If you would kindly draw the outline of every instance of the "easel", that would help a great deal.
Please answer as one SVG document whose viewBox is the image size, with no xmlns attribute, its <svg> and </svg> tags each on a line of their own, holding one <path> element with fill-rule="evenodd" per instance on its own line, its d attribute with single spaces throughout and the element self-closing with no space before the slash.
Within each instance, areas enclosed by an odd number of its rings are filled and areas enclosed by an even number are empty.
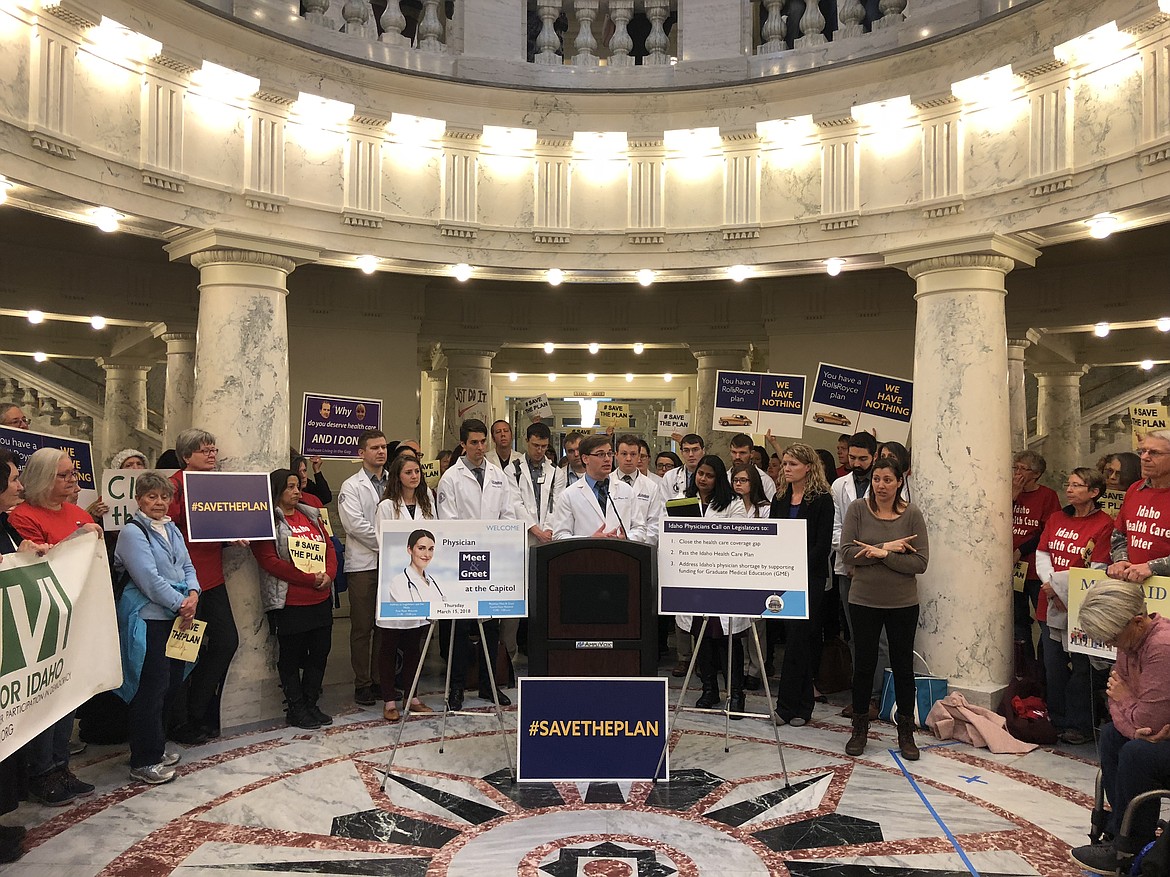
<svg viewBox="0 0 1170 877">
<path fill-rule="evenodd" d="M 409 692 L 404 699 L 404 707 L 379 790 L 384 792 L 410 712 L 410 704 L 416 694 L 425 656 L 429 647 L 436 625 L 431 621 L 421 651 L 421 655 Z M 492 660 L 488 653 L 487 639 L 483 627 L 483 618 L 476 618 L 478 629 L 494 705 L 510 776 L 514 783 L 516 774 L 503 717 L 496 686 Z M 447 718 L 449 714 L 477 716 L 481 713 L 463 710 L 453 711 L 448 708 L 456 628 L 456 622 L 452 619 L 445 676 L 444 699 L 444 710 L 442 715 L 439 754 L 444 752 Z"/>
<path fill-rule="evenodd" d="M 732 634 L 728 633 L 726 681 L 728 685 L 728 701 L 723 709 L 710 709 L 684 706 L 683 700 L 687 694 L 706 629 L 711 616 L 703 616 L 696 645 L 692 652 L 681 690 L 670 720 L 658 764 L 654 772 L 655 783 L 665 760 L 674 728 L 681 711 L 724 715 L 725 723 L 724 745 L 725 753 L 729 752 L 730 722 L 733 713 L 730 709 L 731 684 L 734 649 L 731 642 Z M 735 712 L 736 716 L 765 719 L 772 725 L 786 790 L 791 788 L 778 728 L 772 720 L 772 714 L 770 708 L 767 714 Z M 758 632 L 754 624 L 749 624 L 758 665 L 760 669 L 766 699 L 769 704 L 773 703 L 767 673 L 763 672 L 764 662 Z"/>
</svg>

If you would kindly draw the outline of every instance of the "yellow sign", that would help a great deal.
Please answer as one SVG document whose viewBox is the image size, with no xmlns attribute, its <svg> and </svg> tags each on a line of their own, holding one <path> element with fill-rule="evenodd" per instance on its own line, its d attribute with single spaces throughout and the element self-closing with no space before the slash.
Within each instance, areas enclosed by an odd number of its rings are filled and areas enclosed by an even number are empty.
<svg viewBox="0 0 1170 877">
<path fill-rule="evenodd" d="M 1103 492 L 1099 499 L 1100 508 L 1108 514 L 1111 518 L 1116 518 L 1125 496 L 1125 491 L 1109 489 Z"/>
<path fill-rule="evenodd" d="M 169 636 L 165 652 L 166 657 L 186 662 L 196 662 L 207 624 L 203 621 L 193 620 L 188 628 L 182 629 L 183 618 L 176 618 Z"/>
<path fill-rule="evenodd" d="M 422 471 L 423 479 L 429 488 L 436 490 L 441 476 L 440 469 L 440 463 L 436 460 L 429 460 L 420 463 Z"/>
<path fill-rule="evenodd" d="M 334 533 L 331 523 L 328 510 L 325 508 L 318 508 L 319 519 L 326 534 L 332 537 Z"/>
<path fill-rule="evenodd" d="M 1115 660 L 1116 649 L 1090 638 L 1078 627 L 1079 611 L 1086 593 L 1095 583 L 1109 578 L 1104 570 L 1078 569 L 1069 569 L 1069 586 L 1067 644 L 1070 652 L 1078 652 Z M 1141 583 L 1146 600 L 1146 610 L 1170 617 L 1170 577 L 1154 576 Z"/>
<path fill-rule="evenodd" d="M 1132 446 L 1135 451 L 1141 439 L 1146 434 L 1155 430 L 1164 430 L 1168 428 L 1168 410 L 1166 405 L 1131 405 L 1129 411 L 1131 430 Z"/>
<path fill-rule="evenodd" d="M 289 536 L 288 547 L 291 558 L 297 569 L 303 572 L 311 574 L 322 573 L 326 571 L 326 544 L 321 541 L 301 537 Z"/>
<path fill-rule="evenodd" d="M 1028 569 L 1028 563 L 1024 561 L 1017 562 L 1013 569 L 1013 588 L 1015 592 L 1024 592 Z"/>
<path fill-rule="evenodd" d="M 629 428 L 630 422 L 630 412 L 628 403 L 603 402 L 598 404 L 597 413 L 597 421 L 602 427 Z"/>
</svg>

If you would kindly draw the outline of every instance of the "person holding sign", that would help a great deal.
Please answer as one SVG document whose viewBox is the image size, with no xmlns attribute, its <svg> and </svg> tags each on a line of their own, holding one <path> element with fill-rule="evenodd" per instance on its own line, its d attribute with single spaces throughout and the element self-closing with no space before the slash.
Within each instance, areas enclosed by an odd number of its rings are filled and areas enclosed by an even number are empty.
<svg viewBox="0 0 1170 877">
<path fill-rule="evenodd" d="M 1024 644 L 1025 651 L 1032 652 L 1032 613 L 1037 604 L 1041 583 L 1035 566 L 1035 551 L 1041 534 L 1050 516 L 1061 508 L 1056 492 L 1038 482 L 1046 470 L 1045 458 L 1033 451 L 1024 451 L 1016 454 L 1013 460 L 1012 487 L 1012 502 L 1014 563 L 1027 565 L 1023 592 L 1013 591 L 1015 626 L 1014 641 Z"/>
<path fill-rule="evenodd" d="M 1117 660 L 1108 680 L 1107 693 L 1111 722 L 1102 726 L 1099 743 L 1102 787 L 1112 809 L 1105 831 L 1114 838 L 1119 838 L 1123 813 L 1137 794 L 1170 786 L 1170 712 L 1170 620 L 1147 612 L 1143 588 L 1136 582 L 1106 580 L 1095 583 L 1086 594 L 1078 615 L 1079 626 L 1089 637 L 1117 648 Z M 1159 801 L 1155 798 L 1136 808 L 1127 841 L 1133 845 L 1123 847 L 1115 841 L 1079 847 L 1069 852 L 1074 863 L 1098 874 L 1128 874 L 1135 854 L 1154 838 L 1159 814 Z"/>
<path fill-rule="evenodd" d="M 174 492 L 171 482 L 158 472 L 148 471 L 135 478 L 135 497 L 139 510 L 119 533 L 115 555 L 115 568 L 129 575 L 117 604 L 124 681 L 117 694 L 129 704 L 130 778 L 152 785 L 173 781 L 180 753 L 166 744 L 165 720 L 172 700 L 193 664 L 167 657 L 166 650 L 177 618 L 181 618 L 180 628 L 189 628 L 195 617 L 201 589 L 182 534 L 166 514 Z"/>
<path fill-rule="evenodd" d="M 855 643 L 855 660 L 852 697 L 852 734 L 844 750 L 851 756 L 859 756 L 865 751 L 869 721 L 868 711 L 881 631 L 886 631 L 897 706 L 898 744 L 904 759 L 917 760 L 920 754 L 914 740 L 916 690 L 913 667 L 914 640 L 919 612 L 916 576 L 927 569 L 929 549 L 925 521 L 918 507 L 900 498 L 905 478 L 895 458 L 884 458 L 873 463 L 869 494 L 850 503 L 841 526 L 841 559 L 852 571 L 849 606 Z"/>
<path fill-rule="evenodd" d="M 822 645 L 822 616 L 826 587 L 831 571 L 829 560 L 832 545 L 834 504 L 823 466 L 814 448 L 804 443 L 794 443 L 783 450 L 782 457 L 784 488 L 771 503 L 771 518 L 805 519 L 808 557 L 808 619 L 784 619 L 786 642 L 775 707 L 774 721 L 799 727 L 810 721 L 815 703 L 814 678 L 819 668 Z"/>
<path fill-rule="evenodd" d="M 1142 478 L 1141 469 L 1141 460 L 1136 453 L 1128 452 L 1122 452 L 1110 455 L 1106 458 L 1103 473 L 1106 479 L 1106 489 L 1126 492 L 1130 486 Z"/>
<path fill-rule="evenodd" d="M 337 557 L 316 508 L 301 502 L 300 477 L 289 469 L 277 469 L 270 474 L 276 534 L 275 541 L 257 541 L 250 546 L 262 572 L 260 587 L 262 607 L 278 640 L 277 668 L 286 701 L 287 722 L 290 726 L 313 730 L 332 723 L 332 718 L 318 707 L 332 637 L 332 583 L 337 571 Z"/>
<path fill-rule="evenodd" d="M 424 618 L 379 619 L 375 622 L 381 630 L 379 650 L 380 685 L 384 703 L 383 716 L 387 721 L 396 722 L 402 717 L 398 710 L 395 671 L 398 652 L 402 651 L 402 671 L 404 679 L 413 679 L 421 659 L 420 648 L 424 630 L 430 622 Z M 399 455 L 388 468 L 386 490 L 376 512 L 377 526 L 386 520 L 429 520 L 436 516 L 429 488 L 422 482 L 421 465 L 413 457 Z M 392 583 L 390 596 L 392 600 L 410 602 L 443 599 L 441 589 L 425 571 L 434 555 L 435 539 L 429 531 L 420 529 L 412 532 L 406 541 L 410 561 Z M 434 711 L 416 697 L 410 704 L 410 712 L 429 713 Z"/>
<path fill-rule="evenodd" d="M 1112 563 L 1107 570 L 1110 577 L 1133 582 L 1144 582 L 1148 577 L 1170 575 L 1170 429 L 1146 433 L 1139 445 L 1142 481 L 1130 486 L 1116 519 L 1112 545 Z"/>
</svg>

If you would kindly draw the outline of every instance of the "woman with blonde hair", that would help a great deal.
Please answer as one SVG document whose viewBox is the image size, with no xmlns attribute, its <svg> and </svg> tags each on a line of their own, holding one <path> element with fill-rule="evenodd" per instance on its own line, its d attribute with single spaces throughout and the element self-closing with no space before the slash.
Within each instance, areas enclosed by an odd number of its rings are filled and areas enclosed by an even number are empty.
<svg viewBox="0 0 1170 877">
<path fill-rule="evenodd" d="M 813 680 L 820 664 L 823 597 L 831 574 L 829 556 L 831 551 L 834 504 L 821 461 L 815 449 L 805 443 L 794 443 L 782 451 L 780 489 L 772 502 L 771 517 L 804 520 L 806 524 L 808 579 L 807 585 L 808 617 L 804 619 L 784 619 L 786 642 L 773 720 L 778 724 L 788 724 L 799 727 L 811 720 L 815 699 Z"/>
</svg>

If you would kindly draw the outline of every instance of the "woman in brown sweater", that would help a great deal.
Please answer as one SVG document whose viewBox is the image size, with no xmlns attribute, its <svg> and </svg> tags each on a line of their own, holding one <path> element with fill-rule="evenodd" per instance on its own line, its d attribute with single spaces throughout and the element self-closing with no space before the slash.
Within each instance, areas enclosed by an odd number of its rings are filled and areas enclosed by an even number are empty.
<svg viewBox="0 0 1170 877">
<path fill-rule="evenodd" d="M 854 501 L 846 510 L 841 532 L 841 554 L 853 573 L 848 605 L 854 634 L 855 659 L 853 681 L 853 732 L 846 746 L 846 753 L 855 757 L 863 753 L 867 742 L 869 701 L 882 628 L 886 630 L 897 705 L 898 740 L 902 756 L 911 761 L 920 757 L 913 738 L 915 695 L 913 652 L 919 610 L 916 576 L 926 570 L 929 550 L 925 521 L 918 507 L 900 498 L 905 476 L 895 458 L 883 458 L 873 465 L 869 495 Z"/>
</svg>

